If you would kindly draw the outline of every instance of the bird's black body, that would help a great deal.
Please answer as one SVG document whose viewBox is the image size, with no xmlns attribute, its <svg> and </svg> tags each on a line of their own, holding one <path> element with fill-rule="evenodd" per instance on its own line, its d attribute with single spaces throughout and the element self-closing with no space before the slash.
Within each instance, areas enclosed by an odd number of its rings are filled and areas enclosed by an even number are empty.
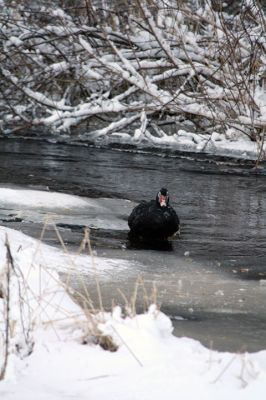
<svg viewBox="0 0 266 400">
<path fill-rule="evenodd" d="M 149 202 L 144 201 L 134 208 L 128 219 L 128 224 L 130 228 L 130 236 L 150 241 L 157 240 L 165 240 L 179 231 L 179 219 L 174 209 L 169 204 L 169 198 L 167 190 L 163 188 L 156 196 L 156 200 L 152 200 Z M 160 196 L 164 198 L 163 203 L 165 205 L 161 205 L 160 200 Z"/>
</svg>

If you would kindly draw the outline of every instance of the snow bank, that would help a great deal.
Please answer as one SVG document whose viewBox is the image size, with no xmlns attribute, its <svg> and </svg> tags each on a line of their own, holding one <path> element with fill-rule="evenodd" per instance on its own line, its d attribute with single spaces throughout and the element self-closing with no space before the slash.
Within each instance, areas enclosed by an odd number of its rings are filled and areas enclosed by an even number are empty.
<svg viewBox="0 0 266 400">
<path fill-rule="evenodd" d="M 162 153 L 169 150 L 173 152 L 177 151 L 186 152 L 197 154 L 204 154 L 244 159 L 256 160 L 259 153 L 259 147 L 257 143 L 251 141 L 245 134 L 240 134 L 235 130 L 230 128 L 223 134 L 215 132 L 209 135 L 206 135 L 179 129 L 176 134 L 171 135 L 163 134 L 160 129 L 161 136 L 155 136 L 150 133 L 148 129 L 144 130 L 142 124 L 140 128 L 135 130 L 134 136 L 130 136 L 127 132 L 113 132 L 112 135 L 104 137 L 103 136 L 95 137 L 94 140 L 97 146 L 115 144 L 122 147 L 127 144 L 135 147 L 135 151 L 149 149 L 153 148 L 160 149 Z M 266 148 L 264 144 L 264 152 Z"/>
<path fill-rule="evenodd" d="M 164 398 L 170 400 L 178 398 L 190 400 L 201 398 L 208 400 L 219 399 L 228 399 L 231 395 L 235 400 L 250 399 L 257 400 L 261 399 L 266 388 L 266 350 L 253 354 L 235 354 L 210 351 L 194 340 L 186 338 L 177 338 L 172 335 L 171 321 L 152 304 L 146 314 L 123 318 L 120 308 L 115 307 L 112 314 L 102 314 L 98 328 L 105 334 L 111 335 L 119 346 L 118 351 L 111 353 L 92 343 L 83 346 L 81 342 L 85 318 L 80 309 L 62 288 L 56 268 L 62 261 L 62 253 L 58 250 L 42 244 L 18 232 L 2 227 L 0 231 L 0 269 L 2 273 L 6 263 L 6 255 L 5 241 L 8 236 L 15 265 L 19 267 L 28 288 L 28 302 L 31 306 L 30 318 L 35 317 L 36 324 L 32 331 L 34 338 L 33 352 L 27 356 L 16 353 L 10 354 L 10 366 L 5 380 L 0 382 L 0 397 L 9 400 L 55 400 L 68 398 L 110 400 L 160 400 Z M 46 256 L 49 268 L 42 268 Z M 1 308 L 4 301 L 0 298 Z M 14 319 L 16 314 L 11 310 Z"/>
</svg>

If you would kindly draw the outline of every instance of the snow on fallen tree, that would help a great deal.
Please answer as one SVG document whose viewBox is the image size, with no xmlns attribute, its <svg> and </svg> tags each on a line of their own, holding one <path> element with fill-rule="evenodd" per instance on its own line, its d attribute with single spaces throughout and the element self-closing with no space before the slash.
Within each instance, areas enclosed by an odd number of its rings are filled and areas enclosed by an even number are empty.
<svg viewBox="0 0 266 400">
<path fill-rule="evenodd" d="M 209 0 L 202 2 L 200 7 L 197 2 L 152 0 L 144 1 L 134 0 L 120 9 L 118 2 L 112 2 L 107 9 L 102 9 L 99 1 L 79 3 L 73 2 L 74 6 L 67 8 L 67 2 L 61 2 L 61 7 L 42 2 L 37 6 L 24 5 L 23 0 L 18 6 L 3 0 L 5 5 L 0 13 L 1 59 L 0 117 L 3 132 L 38 126 L 46 127 L 58 134 L 66 132 L 73 136 L 79 135 L 85 140 L 126 133 L 132 136 L 142 123 L 142 113 L 147 113 L 147 134 L 142 135 L 144 140 L 158 139 L 156 126 L 160 125 L 163 135 L 174 135 L 181 128 L 194 133 L 210 136 L 214 131 L 223 134 L 234 130 L 263 146 L 266 122 L 266 97 L 263 78 L 266 67 L 265 16 L 259 1 L 243 1 L 235 15 L 230 15 Z"/>
</svg>

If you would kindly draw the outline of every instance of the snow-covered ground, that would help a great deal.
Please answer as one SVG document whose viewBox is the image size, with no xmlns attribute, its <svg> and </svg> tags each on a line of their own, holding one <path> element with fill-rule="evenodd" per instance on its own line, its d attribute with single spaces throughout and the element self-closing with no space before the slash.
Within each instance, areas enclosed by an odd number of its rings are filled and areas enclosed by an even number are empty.
<svg viewBox="0 0 266 400">
<path fill-rule="evenodd" d="M 5 295 L 6 238 L 10 244 L 11 252 L 16 273 L 11 273 L 10 312 L 9 316 L 12 329 L 9 347 L 10 351 L 5 379 L 0 382 L 0 398 L 7 400 L 31 400 L 36 399 L 52 400 L 65 399 L 130 400 L 192 399 L 229 399 L 262 399 L 266 388 L 266 351 L 250 354 L 222 353 L 206 349 L 197 341 L 186 338 L 177 338 L 172 335 L 171 321 L 153 305 L 143 315 L 122 316 L 119 308 L 115 307 L 112 314 L 99 313 L 94 322 L 103 334 L 110 335 L 118 346 L 118 350 L 114 352 L 106 351 L 92 340 L 87 332 L 92 321 L 72 299 L 60 281 L 58 272 L 76 269 L 76 273 L 92 270 L 93 274 L 103 274 L 111 268 L 126 268 L 130 267 L 126 261 L 98 258 L 93 261 L 90 255 L 70 255 L 61 250 L 53 248 L 14 230 L 0 227 L 0 275 L 2 282 L 2 295 Z M 47 207 L 51 198 L 55 204 L 67 207 L 75 205 L 74 197 L 54 194 L 44 199 Z M 4 299 L 0 297 L 1 355 L 0 359 L 2 366 L 4 335 Z M 29 206 L 33 206 L 35 196 L 28 196 Z M 23 334 L 28 327 L 32 328 L 26 340 Z M 21 205 L 24 197 L 20 192 Z M 78 208 L 81 200 L 76 199 Z M 88 344 L 83 344 L 85 336 Z"/>
</svg>

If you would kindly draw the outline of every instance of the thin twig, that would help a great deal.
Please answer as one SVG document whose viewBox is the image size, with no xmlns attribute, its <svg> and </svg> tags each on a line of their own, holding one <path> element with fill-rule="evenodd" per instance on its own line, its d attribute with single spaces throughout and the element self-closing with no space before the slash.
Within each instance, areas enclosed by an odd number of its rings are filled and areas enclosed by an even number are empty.
<svg viewBox="0 0 266 400">
<path fill-rule="evenodd" d="M 5 333 L 4 356 L 4 361 L 1 369 L 0 376 L 0 381 L 4 379 L 5 377 L 6 372 L 8 363 L 9 352 L 10 338 L 10 288 L 11 272 L 11 268 L 14 269 L 13 263 L 13 259 L 7 235 L 6 236 L 5 240 L 6 254 L 6 287 L 5 306 L 6 310 L 5 317 Z"/>
</svg>

